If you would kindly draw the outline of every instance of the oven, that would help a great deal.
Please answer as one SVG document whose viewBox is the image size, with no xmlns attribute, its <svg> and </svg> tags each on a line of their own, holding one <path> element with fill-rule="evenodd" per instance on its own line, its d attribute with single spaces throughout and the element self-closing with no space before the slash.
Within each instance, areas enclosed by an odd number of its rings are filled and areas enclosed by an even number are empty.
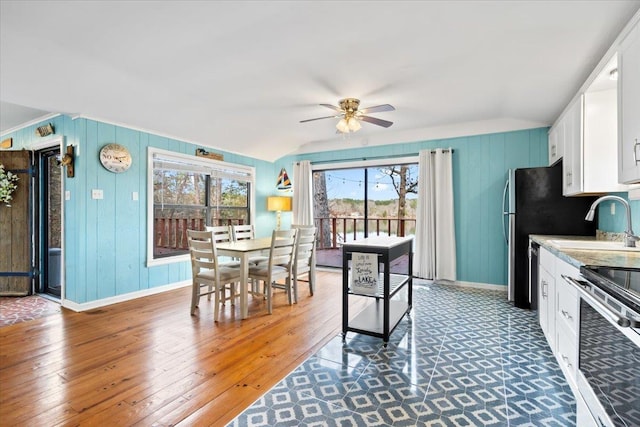
<svg viewBox="0 0 640 427">
<path fill-rule="evenodd" d="M 591 266 L 584 266 L 580 268 L 581 278 L 562 277 L 578 290 L 579 297 L 579 306 L 578 370 L 576 380 L 579 391 L 594 419 L 599 426 L 618 426 L 623 427 L 640 426 L 640 269 Z"/>
</svg>

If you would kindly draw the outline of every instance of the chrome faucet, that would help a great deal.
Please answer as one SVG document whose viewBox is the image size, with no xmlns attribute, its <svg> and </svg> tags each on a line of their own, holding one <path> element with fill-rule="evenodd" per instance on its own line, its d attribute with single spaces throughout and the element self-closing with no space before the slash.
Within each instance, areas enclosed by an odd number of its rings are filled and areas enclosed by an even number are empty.
<svg viewBox="0 0 640 427">
<path fill-rule="evenodd" d="M 589 210 L 584 220 L 593 221 L 595 213 L 595 209 L 600 202 L 607 200 L 614 200 L 618 201 L 624 205 L 626 209 L 627 225 L 627 230 L 623 233 L 625 234 L 624 241 L 625 247 L 636 247 L 636 241 L 640 240 L 640 237 L 634 235 L 632 228 L 631 210 L 629 203 L 625 199 L 618 196 L 609 195 L 603 196 L 594 201 Z"/>
</svg>

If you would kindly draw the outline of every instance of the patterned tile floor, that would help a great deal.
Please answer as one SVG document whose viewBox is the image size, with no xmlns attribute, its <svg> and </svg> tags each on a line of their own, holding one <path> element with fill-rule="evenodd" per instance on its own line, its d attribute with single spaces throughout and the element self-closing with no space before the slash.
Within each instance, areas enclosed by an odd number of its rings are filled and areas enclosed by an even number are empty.
<svg viewBox="0 0 640 427">
<path fill-rule="evenodd" d="M 394 332 L 386 349 L 380 339 L 349 332 L 345 343 L 337 336 L 236 418 L 228 426 L 575 426 L 575 402 L 571 391 L 540 329 L 536 312 L 514 308 L 501 292 L 432 284 L 414 281 L 414 307 L 410 317 L 403 319 Z"/>
<path fill-rule="evenodd" d="M 47 316 L 54 313 L 60 313 L 61 309 L 60 304 L 36 295 L 22 297 L 0 297 L 0 327 L 11 325 L 22 322 L 36 319 Z"/>
</svg>

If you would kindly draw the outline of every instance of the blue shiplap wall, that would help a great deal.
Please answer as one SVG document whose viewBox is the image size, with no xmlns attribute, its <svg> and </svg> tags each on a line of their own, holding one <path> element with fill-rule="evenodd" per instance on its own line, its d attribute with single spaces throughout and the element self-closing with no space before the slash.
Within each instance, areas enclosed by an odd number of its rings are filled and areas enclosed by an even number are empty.
<svg viewBox="0 0 640 427">
<path fill-rule="evenodd" d="M 316 153 L 287 157 L 281 160 L 291 168 L 294 161 L 302 160 L 339 162 L 344 159 L 356 159 L 401 156 L 417 153 L 420 149 L 447 148 L 454 148 L 453 173 L 457 258 L 457 280 L 484 283 L 507 285 L 507 248 L 502 235 L 502 193 L 508 170 L 515 168 L 548 166 L 548 128 L 535 129 L 449 139 Z M 616 216 L 611 216 L 608 201 L 599 207 L 599 228 L 605 231 L 620 232 L 626 229 L 626 219 L 621 205 L 616 206 Z M 631 201 L 633 226 L 636 233 L 640 232 L 640 201 Z M 614 193 L 626 199 L 626 193 Z"/>
<path fill-rule="evenodd" d="M 57 135 L 65 135 L 66 143 L 75 145 L 79 151 L 76 160 L 76 178 L 65 178 L 65 189 L 71 192 L 71 199 L 65 202 L 65 237 L 66 299 L 80 304 L 190 279 L 190 266 L 185 262 L 146 268 L 146 182 L 147 146 L 190 154 L 195 153 L 196 145 L 139 131 L 86 119 L 72 119 L 67 116 L 59 116 L 47 121 L 54 125 Z M 275 225 L 275 216 L 265 209 L 267 196 L 274 194 L 277 175 L 281 167 L 286 167 L 292 179 L 293 162 L 304 159 L 315 161 L 340 161 L 346 159 L 401 156 L 416 153 L 421 149 L 450 147 L 456 150 L 453 157 L 458 274 L 458 280 L 495 284 L 506 284 L 506 248 L 502 235 L 502 191 L 508 168 L 547 166 L 547 128 L 536 129 L 467 137 L 352 149 L 284 157 L 274 164 L 223 151 L 225 161 L 256 167 L 256 207 L 255 218 L 257 230 L 271 230 Z M 134 159 L 132 167 L 125 174 L 112 174 L 101 167 L 98 158 L 99 149 L 106 143 L 114 140 L 128 147 Z M 610 231 L 623 231 L 624 218 L 618 206 L 615 218 L 610 216 L 607 203 L 600 211 L 600 228 Z M 12 137 L 17 150 L 42 139 L 35 136 L 34 129 L 43 122 L 2 137 Z M 639 231 L 640 202 L 632 202 L 635 230 Z M 91 191 L 94 187 L 104 191 L 104 200 L 91 200 Z M 290 214 L 283 213 L 283 226 L 290 224 Z M 133 201 L 131 194 L 138 191 L 139 201 Z"/>
<path fill-rule="evenodd" d="M 296 160 L 325 161 L 334 161 L 338 162 L 342 159 L 355 159 L 398 156 L 418 153 L 420 149 L 454 148 L 453 165 L 453 175 L 457 257 L 457 280 L 494 284 L 506 284 L 506 270 L 507 248 L 502 235 L 502 193 L 509 168 L 546 166 L 548 161 L 547 146 L 547 128 L 536 129 L 467 137 L 370 147 L 321 153 L 313 153 L 285 158 L 290 168 Z"/>
<path fill-rule="evenodd" d="M 59 116 L 47 121 L 54 125 L 56 136 L 64 135 L 66 144 L 76 145 L 75 178 L 65 178 L 65 189 L 71 193 L 71 199 L 65 202 L 65 256 L 66 280 L 65 293 L 66 299 L 80 304 L 191 279 L 191 270 L 188 261 L 151 267 L 146 267 L 147 207 L 147 147 L 154 147 L 187 154 L 195 154 L 196 145 L 139 131 L 82 118 L 74 120 L 67 116 Z M 264 209 L 267 195 L 274 194 L 277 175 L 274 164 L 231 153 L 215 150 L 222 153 L 226 162 L 253 166 L 256 170 L 256 206 L 255 219 L 258 230 L 272 230 L 275 226 L 275 217 Z M 101 147 L 108 142 L 117 142 L 127 147 L 134 159 L 130 169 L 122 174 L 113 174 L 104 169 L 99 162 L 98 154 Z M 36 136 L 34 130 L 40 123 L 5 136 L 14 138 L 14 149 L 26 148 L 43 139 Z M 91 198 L 91 189 L 103 189 L 105 199 L 95 200 Z M 139 197 L 137 201 L 132 200 L 132 192 L 138 192 Z"/>
</svg>

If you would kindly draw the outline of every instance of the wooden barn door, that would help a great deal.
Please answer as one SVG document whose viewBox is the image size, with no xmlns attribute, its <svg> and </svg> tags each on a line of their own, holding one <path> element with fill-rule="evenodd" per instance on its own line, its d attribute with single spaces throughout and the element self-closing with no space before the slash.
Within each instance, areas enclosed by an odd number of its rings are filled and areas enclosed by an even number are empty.
<svg viewBox="0 0 640 427">
<path fill-rule="evenodd" d="M 32 280 L 33 276 L 32 259 L 32 240 L 30 212 L 31 164 L 30 151 L 0 151 L 0 164 L 4 165 L 5 171 L 10 171 L 18 176 L 17 189 L 12 193 L 11 207 L 0 203 L 0 296 L 24 296 L 32 293 Z"/>
</svg>

